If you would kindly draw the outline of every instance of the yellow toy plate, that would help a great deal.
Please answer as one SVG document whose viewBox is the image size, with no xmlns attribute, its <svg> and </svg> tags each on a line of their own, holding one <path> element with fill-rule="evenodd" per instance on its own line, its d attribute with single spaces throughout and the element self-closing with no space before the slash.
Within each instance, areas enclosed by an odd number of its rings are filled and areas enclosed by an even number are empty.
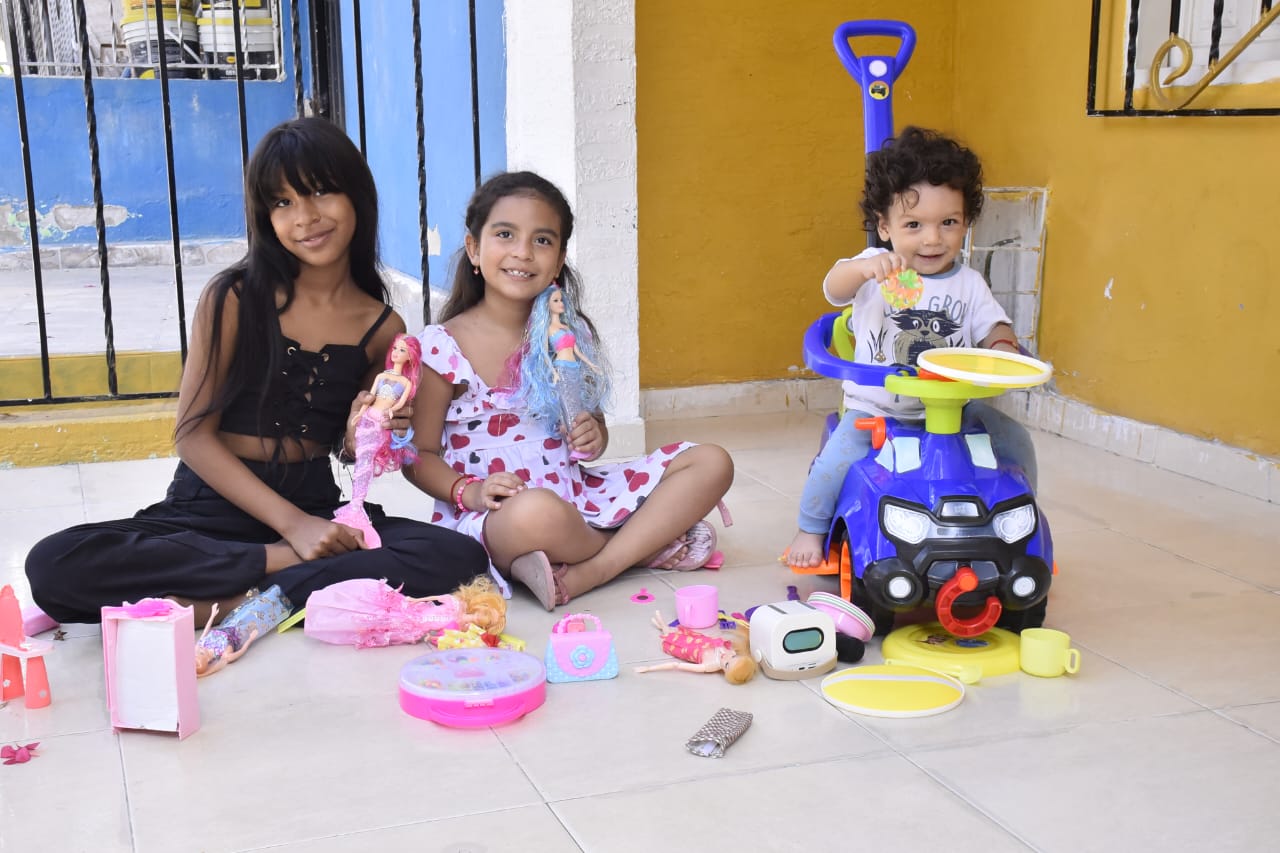
<svg viewBox="0 0 1280 853">
<path fill-rule="evenodd" d="M 974 638 L 958 638 L 948 632 L 937 622 L 906 626 L 893 631 L 882 640 L 882 653 L 886 661 L 920 666 L 951 675 L 966 683 L 975 683 L 985 676 L 990 677 L 1018 671 L 1020 640 L 1018 634 L 999 628 L 994 628 Z"/>
<path fill-rule="evenodd" d="M 961 682 L 943 673 L 916 666 L 897 664 L 883 664 L 856 667 L 839 671 L 825 677 L 820 684 L 824 698 L 835 706 L 852 712 L 871 716 L 905 718 L 927 716 L 942 713 L 956 706 L 964 698 L 965 688 Z"/>
<path fill-rule="evenodd" d="M 918 355 L 917 364 L 919 368 L 949 379 L 985 387 L 1014 388 L 1032 387 L 1046 383 L 1052 377 L 1052 367 L 1043 361 L 1020 354 L 981 348 L 953 348 L 930 349 Z"/>
</svg>

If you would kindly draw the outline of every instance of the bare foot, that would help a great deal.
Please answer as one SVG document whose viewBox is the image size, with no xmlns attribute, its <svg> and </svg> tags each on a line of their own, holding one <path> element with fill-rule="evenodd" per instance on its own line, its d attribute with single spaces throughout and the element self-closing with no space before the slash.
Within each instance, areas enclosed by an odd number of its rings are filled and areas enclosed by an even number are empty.
<svg viewBox="0 0 1280 853">
<path fill-rule="evenodd" d="M 270 574 L 300 563 L 304 562 L 289 544 L 284 539 L 264 546 L 266 551 L 266 562 L 265 573 Z"/>
<path fill-rule="evenodd" d="M 671 546 L 665 546 L 637 564 L 642 567 L 657 569 L 670 569 L 679 564 L 689 552 L 689 545 L 683 544 L 681 546 L 670 552 L 660 562 L 656 562 Z"/>
<path fill-rule="evenodd" d="M 802 531 L 798 531 L 787 550 L 785 557 L 787 564 L 794 567 L 809 568 L 820 566 L 824 559 L 823 546 L 825 537 L 821 534 L 813 534 Z"/>
</svg>

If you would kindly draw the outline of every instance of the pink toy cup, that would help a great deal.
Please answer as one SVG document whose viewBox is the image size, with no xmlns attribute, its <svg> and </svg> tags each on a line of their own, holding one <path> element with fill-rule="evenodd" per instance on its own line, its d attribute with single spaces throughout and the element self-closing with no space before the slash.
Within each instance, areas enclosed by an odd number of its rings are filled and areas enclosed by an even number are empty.
<svg viewBox="0 0 1280 853">
<path fill-rule="evenodd" d="M 677 618 L 682 626 L 693 629 L 702 629 L 711 627 L 717 624 L 719 619 L 718 590 L 714 585 L 693 585 L 677 589 L 675 593 Z"/>
</svg>

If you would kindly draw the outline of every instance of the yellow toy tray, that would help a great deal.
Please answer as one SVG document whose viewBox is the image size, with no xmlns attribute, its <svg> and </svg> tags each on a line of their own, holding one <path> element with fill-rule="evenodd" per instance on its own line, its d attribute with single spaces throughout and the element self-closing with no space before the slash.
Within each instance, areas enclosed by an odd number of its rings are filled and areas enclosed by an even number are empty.
<svg viewBox="0 0 1280 853">
<path fill-rule="evenodd" d="M 948 632 L 937 622 L 905 626 L 893 631 L 882 640 L 882 653 L 886 661 L 919 666 L 951 675 L 966 683 L 975 683 L 985 676 L 990 677 L 1018 671 L 1020 663 L 1020 639 L 1017 634 L 1000 628 L 993 628 L 975 638 L 958 638 Z"/>
<path fill-rule="evenodd" d="M 1052 367 L 1043 361 L 1020 354 L 981 348 L 965 348 L 953 347 L 928 350 L 919 354 L 917 366 L 921 369 L 945 378 L 985 387 L 1016 388 L 1032 387 L 1046 383 L 1052 377 Z"/>
<path fill-rule="evenodd" d="M 834 706 L 856 713 L 872 716 L 903 718 L 929 716 L 950 710 L 964 699 L 965 687 L 961 682 L 945 674 L 920 667 L 901 664 L 881 664 L 855 667 L 836 672 L 824 678 L 821 687 L 824 698 Z"/>
</svg>

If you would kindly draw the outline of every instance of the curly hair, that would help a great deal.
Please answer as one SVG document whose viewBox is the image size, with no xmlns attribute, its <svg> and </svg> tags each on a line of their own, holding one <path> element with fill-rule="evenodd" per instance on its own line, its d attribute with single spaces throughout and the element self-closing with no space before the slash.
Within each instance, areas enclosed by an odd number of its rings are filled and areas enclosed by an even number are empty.
<svg viewBox="0 0 1280 853">
<path fill-rule="evenodd" d="M 860 204 L 864 219 L 864 227 L 869 231 L 875 231 L 883 218 L 887 219 L 889 211 L 896 198 L 909 193 L 912 186 L 926 182 L 935 186 L 948 186 L 962 192 L 966 222 L 973 222 L 980 214 L 983 203 L 981 163 L 975 153 L 952 139 L 932 130 L 908 126 L 897 137 L 887 140 L 882 148 L 867 155 L 864 191 Z"/>
</svg>

